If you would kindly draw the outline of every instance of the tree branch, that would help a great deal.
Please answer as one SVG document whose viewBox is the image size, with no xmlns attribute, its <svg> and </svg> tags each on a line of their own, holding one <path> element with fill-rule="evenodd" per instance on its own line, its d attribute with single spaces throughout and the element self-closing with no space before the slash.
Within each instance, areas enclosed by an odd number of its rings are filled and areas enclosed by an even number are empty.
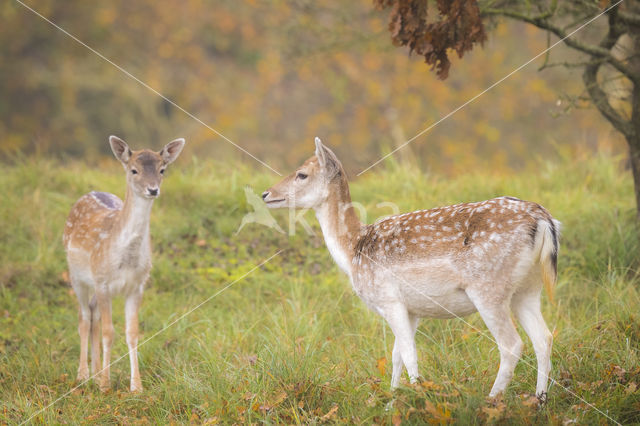
<svg viewBox="0 0 640 426">
<path fill-rule="evenodd" d="M 619 131 L 627 138 L 634 133 L 633 128 L 629 122 L 623 119 L 614 109 L 609 102 L 607 95 L 598 83 L 597 78 L 598 72 L 603 62 L 594 62 L 586 64 L 583 76 L 583 80 L 587 91 L 593 103 L 603 116 Z"/>
<path fill-rule="evenodd" d="M 619 20 L 623 22 L 623 23 L 631 25 L 640 26 L 640 14 L 629 12 L 624 10 L 620 10 L 618 13 Z"/>
<path fill-rule="evenodd" d="M 543 64 L 537 71 L 541 71 L 548 68 L 560 67 L 571 68 L 581 68 L 587 65 L 597 63 L 601 64 L 605 62 L 604 60 L 600 59 L 595 59 L 591 61 L 575 62 L 551 62 Z"/>
<path fill-rule="evenodd" d="M 538 17 L 532 17 L 515 11 L 504 9 L 483 9 L 482 14 L 488 16 L 492 15 L 503 16 L 531 24 L 537 27 L 551 32 L 562 40 L 565 44 L 574 49 L 598 58 L 600 58 L 609 63 L 620 72 L 636 83 L 640 83 L 640 77 L 634 73 L 622 62 L 616 59 L 611 55 L 610 48 L 606 48 L 601 45 L 597 46 L 585 43 L 567 36 L 568 34 L 561 28 L 548 21 L 547 13 Z M 617 25 L 612 25 L 606 40 L 614 29 L 617 34 Z M 617 11 L 617 7 L 608 12 Z M 616 38 L 611 46 L 615 45 Z"/>
</svg>

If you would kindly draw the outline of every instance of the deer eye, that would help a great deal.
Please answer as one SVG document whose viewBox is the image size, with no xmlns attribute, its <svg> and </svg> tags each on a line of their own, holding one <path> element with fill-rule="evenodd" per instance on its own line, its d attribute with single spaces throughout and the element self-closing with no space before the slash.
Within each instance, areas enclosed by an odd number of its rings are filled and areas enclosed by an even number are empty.
<svg viewBox="0 0 640 426">
<path fill-rule="evenodd" d="M 138 171 L 135 169 L 131 169 L 131 173 L 135 175 L 136 174 L 138 174 Z"/>
<path fill-rule="evenodd" d="M 161 169 L 160 171 L 160 175 L 161 173 L 163 175 L 165 171 L 165 169 Z"/>
<path fill-rule="evenodd" d="M 297 172 L 296 178 L 302 180 L 306 179 L 308 176 L 309 175 L 300 172 L 298 174 Z"/>
</svg>

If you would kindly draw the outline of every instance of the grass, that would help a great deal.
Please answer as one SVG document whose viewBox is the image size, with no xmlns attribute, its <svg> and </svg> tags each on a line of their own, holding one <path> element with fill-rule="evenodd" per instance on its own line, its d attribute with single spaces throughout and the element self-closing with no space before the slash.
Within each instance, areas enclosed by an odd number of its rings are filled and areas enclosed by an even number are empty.
<svg viewBox="0 0 640 426">
<path fill-rule="evenodd" d="M 124 178 L 115 161 L 105 169 L 91 169 L 79 163 L 59 164 L 44 160 L 25 159 L 0 169 L 0 408 L 0 423 L 18 423 L 28 419 L 35 423 L 315 423 L 330 422 L 379 423 L 513 423 L 517 424 L 578 423 L 640 423 L 640 278 L 638 274 L 639 237 L 634 218 L 631 178 L 621 167 L 619 159 L 601 156 L 587 159 L 565 159 L 556 164 L 540 163 L 536 171 L 515 175 L 476 173 L 451 179 L 421 173 L 392 163 L 353 182 L 352 197 L 366 207 L 369 222 L 391 210 L 377 203 L 393 200 L 403 212 L 506 194 L 541 202 L 564 224 L 555 305 L 544 299 L 543 313 L 555 335 L 552 376 L 559 383 L 551 387 L 548 404 L 538 411 L 529 398 L 535 387 L 535 357 L 529 341 L 504 400 L 492 403 L 485 401 L 498 368 L 498 352 L 494 344 L 460 320 L 422 320 L 417 341 L 420 370 L 426 381 L 416 386 L 407 385 L 392 395 L 389 391 L 392 334 L 380 318 L 365 307 L 329 257 L 313 214 L 305 216 L 317 235 L 308 237 L 300 228 L 292 237 L 252 223 L 236 234 L 242 216 L 252 209 L 245 202 L 243 187 L 250 183 L 258 194 L 278 179 L 245 166 L 185 160 L 171 169 L 152 213 L 154 268 L 145 293 L 141 315 L 144 341 L 278 251 L 283 252 L 141 346 L 140 359 L 144 393 L 129 394 L 128 357 L 112 365 L 112 391 L 102 395 L 93 382 L 73 390 L 79 350 L 75 296 L 65 280 L 61 232 L 68 211 L 78 197 L 94 188 L 124 194 Z M 126 353 L 121 299 L 114 307 L 116 333 L 113 360 Z M 477 314 L 466 318 L 473 325 L 486 330 Z M 286 212 L 275 213 L 280 225 L 286 229 Z"/>
</svg>

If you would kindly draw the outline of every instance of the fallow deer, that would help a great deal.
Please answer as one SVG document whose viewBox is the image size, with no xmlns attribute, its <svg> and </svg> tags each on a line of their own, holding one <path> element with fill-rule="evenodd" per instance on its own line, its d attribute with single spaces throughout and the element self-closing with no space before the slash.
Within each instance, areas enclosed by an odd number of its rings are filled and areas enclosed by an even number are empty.
<svg viewBox="0 0 640 426">
<path fill-rule="evenodd" d="M 81 382 L 89 379 L 88 360 L 88 346 L 91 339 L 91 375 L 99 371 L 99 387 L 103 392 L 110 388 L 110 356 L 114 332 L 111 309 L 113 296 L 120 294 L 125 297 L 126 339 L 129 351 L 131 373 L 130 390 L 134 392 L 143 390 L 139 372 L 137 352 L 138 338 L 138 314 L 143 292 L 151 267 L 151 248 L 149 230 L 150 214 L 153 203 L 160 193 L 160 187 L 166 167 L 178 157 L 185 143 L 184 139 L 177 139 L 169 143 L 158 153 L 148 150 L 132 151 L 124 141 L 112 135 L 108 140 L 115 156 L 122 164 L 126 172 L 127 188 L 124 203 L 114 194 L 93 191 L 80 198 L 72 208 L 64 229 L 63 241 L 67 256 L 70 280 L 79 302 L 80 357 L 77 380 Z M 101 324 L 103 355 L 102 370 L 99 370 L 100 360 L 99 340 L 100 334 L 99 320 Z"/>
<path fill-rule="evenodd" d="M 509 197 L 423 210 L 387 217 L 369 225 L 361 223 L 352 207 L 347 177 L 337 156 L 316 138 L 315 155 L 302 164 L 294 173 L 263 193 L 263 199 L 270 208 L 299 208 L 314 209 L 328 248 L 337 265 L 348 275 L 354 290 L 367 306 L 386 320 L 395 336 L 393 351 L 391 387 L 396 388 L 399 384 L 404 364 L 413 383 L 419 378 L 415 337 L 419 317 L 444 318 L 462 317 L 478 311 L 497 343 L 500 354 L 500 363 L 497 376 L 489 395 L 494 397 L 503 392 L 512 378 L 523 344 L 511 318 L 512 311 L 532 341 L 538 363 L 536 394 L 541 402 L 545 401 L 549 374 L 552 338 L 540 311 L 540 299 L 543 282 L 550 297 L 557 278 L 557 258 L 560 223 L 538 204 Z"/>
</svg>

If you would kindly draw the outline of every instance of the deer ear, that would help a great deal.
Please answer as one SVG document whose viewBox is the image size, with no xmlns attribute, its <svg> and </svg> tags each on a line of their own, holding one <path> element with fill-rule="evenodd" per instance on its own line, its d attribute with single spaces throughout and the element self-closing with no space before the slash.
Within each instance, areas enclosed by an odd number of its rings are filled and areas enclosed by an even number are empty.
<svg viewBox="0 0 640 426">
<path fill-rule="evenodd" d="M 121 139 L 113 135 L 109 137 L 109 142 L 114 155 L 118 160 L 124 164 L 127 164 L 132 154 L 132 153 L 126 142 Z"/>
<path fill-rule="evenodd" d="M 337 157 L 330 149 L 323 145 L 320 139 L 316 137 L 315 139 L 316 147 L 316 156 L 318 159 L 320 165 L 325 171 L 329 179 L 334 179 L 333 178 L 342 174 L 342 167 L 340 162 Z"/>
<path fill-rule="evenodd" d="M 326 156 L 326 152 L 322 143 L 319 137 L 315 137 L 315 145 L 316 147 L 315 154 L 318 159 L 320 166 L 324 168 L 326 166 L 327 162 Z"/>
<path fill-rule="evenodd" d="M 175 161 L 181 152 L 185 144 L 185 139 L 181 138 L 172 141 L 167 144 L 159 153 L 163 160 L 164 164 L 169 164 Z"/>
</svg>

